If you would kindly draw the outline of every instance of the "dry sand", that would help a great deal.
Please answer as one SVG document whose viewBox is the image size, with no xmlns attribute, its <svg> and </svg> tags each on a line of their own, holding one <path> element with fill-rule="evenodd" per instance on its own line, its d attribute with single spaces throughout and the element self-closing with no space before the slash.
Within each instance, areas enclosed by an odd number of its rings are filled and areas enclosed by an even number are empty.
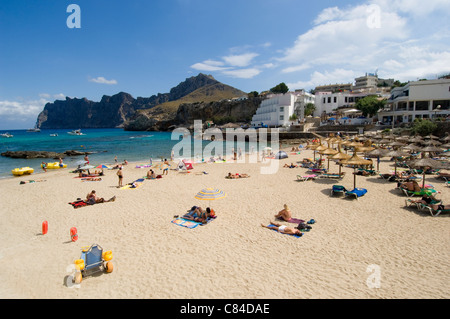
<svg viewBox="0 0 450 319">
<path fill-rule="evenodd" d="M 353 183 L 352 168 L 342 168 L 348 175 L 341 181 L 324 180 L 297 182 L 296 175 L 306 175 L 306 168 L 282 168 L 284 164 L 299 161 L 305 157 L 312 157 L 312 151 L 304 150 L 299 154 L 276 162 L 280 164 L 277 174 L 261 174 L 261 169 L 269 163 L 241 163 L 197 164 L 189 174 L 172 171 L 160 180 L 147 180 L 137 189 L 117 190 L 116 170 L 106 170 L 106 176 L 100 182 L 83 182 L 65 169 L 2 180 L 0 184 L 2 195 L 0 237 L 0 259 L 2 264 L 0 298 L 211 298 L 254 299 L 263 298 L 286 299 L 319 298 L 450 298 L 449 247 L 450 214 L 436 217 L 404 207 L 406 197 L 396 190 L 396 184 L 374 177 L 357 176 L 357 186 L 367 188 L 369 193 L 357 200 L 330 197 L 331 185 L 340 184 L 352 189 Z M 107 250 L 113 250 L 113 273 L 84 278 L 80 286 L 67 286 L 64 279 L 70 274 L 74 260 L 79 258 L 82 247 L 97 243 Z M 194 199 L 195 193 L 206 187 L 219 188 L 227 194 L 226 198 L 209 202 L 218 214 L 217 219 L 205 226 L 189 229 L 171 223 L 174 215 L 181 215 L 193 205 L 207 206 L 208 202 Z M 260 227 L 261 223 L 267 224 L 286 202 L 296 217 L 306 220 L 315 219 L 312 229 L 299 239 Z M 116 195 L 117 201 L 75 209 L 68 203 L 86 195 L 93 188 L 104 199 Z M 128 183 L 145 175 L 147 169 L 137 169 L 134 162 L 124 168 L 124 182 Z M 427 181 L 435 185 L 445 203 L 450 203 L 450 189 L 438 178 L 427 175 Z M 227 172 L 251 174 L 250 178 L 235 180 L 224 179 Z M 380 170 L 385 173 L 392 169 L 392 162 L 382 159 Z M 70 240 L 70 227 L 77 227 L 79 238 L 75 243 Z M 44 178 L 45 182 L 20 185 L 18 181 Z M 48 220 L 49 230 L 46 235 L 41 235 L 41 223 Z M 332 163 L 330 171 L 337 172 L 338 167 Z M 372 280 L 376 274 L 379 281 Z"/>
</svg>

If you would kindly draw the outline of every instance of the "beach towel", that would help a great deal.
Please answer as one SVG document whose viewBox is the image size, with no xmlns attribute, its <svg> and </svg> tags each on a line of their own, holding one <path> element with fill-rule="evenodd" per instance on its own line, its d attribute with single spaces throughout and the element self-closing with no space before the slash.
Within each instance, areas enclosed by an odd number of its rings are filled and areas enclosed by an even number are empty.
<svg viewBox="0 0 450 319">
<path fill-rule="evenodd" d="M 212 217 L 208 217 L 206 221 L 206 223 L 198 222 L 182 218 L 183 217 L 178 217 L 175 219 L 171 222 L 177 225 L 189 228 L 194 228 L 200 225 L 201 226 L 202 226 L 206 225 L 218 217 L 216 216 Z"/>
<path fill-rule="evenodd" d="M 274 229 L 270 229 L 276 232 L 281 234 L 286 235 L 292 236 L 296 238 L 300 238 L 301 236 L 302 235 L 292 234 L 293 235 L 289 234 L 278 232 L 278 230 Z M 270 227 L 271 226 L 277 226 L 272 224 L 271 224 L 267 225 Z"/>
<path fill-rule="evenodd" d="M 135 189 L 142 185 L 142 184 L 144 180 L 144 178 L 140 178 L 142 179 L 138 179 L 133 182 L 126 185 L 120 188 L 121 189 Z"/>
<path fill-rule="evenodd" d="M 84 207 L 88 205 L 85 201 L 79 200 L 77 201 L 68 203 L 70 204 L 76 209 L 82 207 Z"/>
<path fill-rule="evenodd" d="M 178 217 L 170 222 L 174 223 L 176 225 L 188 228 L 194 228 L 201 224 L 201 223 L 189 220 L 184 219 L 179 217 Z"/>
</svg>

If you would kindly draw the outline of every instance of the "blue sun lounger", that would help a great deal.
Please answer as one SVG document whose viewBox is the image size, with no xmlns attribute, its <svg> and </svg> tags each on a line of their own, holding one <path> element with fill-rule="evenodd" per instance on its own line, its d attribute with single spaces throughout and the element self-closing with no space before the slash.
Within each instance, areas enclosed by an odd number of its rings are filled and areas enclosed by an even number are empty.
<svg viewBox="0 0 450 319">
<path fill-rule="evenodd" d="M 346 191 L 345 193 L 346 197 L 348 197 L 352 199 L 358 199 L 358 198 L 363 196 L 367 193 L 367 189 L 363 188 L 354 188 L 354 189 L 350 191 Z"/>
</svg>

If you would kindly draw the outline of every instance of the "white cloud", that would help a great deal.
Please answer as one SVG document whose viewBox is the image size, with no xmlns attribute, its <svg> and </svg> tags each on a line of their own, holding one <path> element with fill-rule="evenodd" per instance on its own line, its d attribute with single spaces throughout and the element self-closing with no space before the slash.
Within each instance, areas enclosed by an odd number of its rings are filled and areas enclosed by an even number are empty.
<svg viewBox="0 0 450 319">
<path fill-rule="evenodd" d="M 219 71 L 228 69 L 229 68 L 223 67 L 224 63 L 220 61 L 210 60 L 205 60 L 205 61 L 191 65 L 191 68 L 201 71 Z"/>
<path fill-rule="evenodd" d="M 248 52 L 246 53 L 238 54 L 234 54 L 223 56 L 221 61 L 211 59 L 191 65 L 191 68 L 201 71 L 216 72 L 220 72 L 221 74 L 235 78 L 240 78 L 247 79 L 252 78 L 257 75 L 261 73 L 261 69 L 266 68 L 271 68 L 274 66 L 272 63 L 264 64 L 261 66 L 251 66 L 253 59 L 260 55 L 257 53 Z M 243 46 L 241 47 L 235 47 L 230 49 L 231 52 L 236 52 L 242 50 L 250 46 Z"/>
<path fill-rule="evenodd" d="M 300 81 L 293 83 L 286 83 L 290 90 L 300 89 L 305 88 L 313 88 L 320 85 L 337 84 L 348 83 L 352 82 L 354 78 L 361 75 L 357 71 L 338 68 L 331 71 L 327 71 L 323 72 L 315 71 L 310 75 L 310 79 L 306 81 Z"/>
<path fill-rule="evenodd" d="M 247 67 L 251 62 L 254 58 L 258 56 L 258 54 L 254 53 L 245 53 L 247 54 L 236 55 L 232 55 L 223 57 L 223 59 L 228 65 L 238 67 Z"/>
<path fill-rule="evenodd" d="M 102 84 L 113 85 L 117 84 L 117 81 L 113 79 L 111 80 L 107 80 L 106 78 L 99 76 L 101 77 L 93 78 L 89 79 L 90 83 L 91 82 Z"/>
<path fill-rule="evenodd" d="M 324 9 L 314 20 L 313 27 L 299 35 L 293 45 L 285 49 L 278 60 L 281 67 L 281 72 L 304 79 L 291 83 L 288 87 L 311 87 L 334 83 L 346 83 L 353 82 L 354 78 L 368 72 L 378 71 L 380 77 L 389 77 L 405 81 L 424 77 L 429 78 L 450 71 L 450 39 L 449 35 L 450 25 L 445 19 L 436 21 L 436 17 L 450 11 L 450 0 L 431 0 L 424 3 L 418 0 L 396 0 L 392 1 L 382 0 L 372 0 L 362 4 L 340 8 L 336 6 Z M 310 68 L 316 71 L 311 73 L 304 73 Z"/>
<path fill-rule="evenodd" d="M 223 74 L 237 78 L 242 78 L 247 79 L 252 78 L 257 75 L 261 73 L 261 70 L 260 70 L 256 68 L 248 68 L 246 69 L 241 69 L 231 70 L 227 70 L 222 72 Z"/>
</svg>

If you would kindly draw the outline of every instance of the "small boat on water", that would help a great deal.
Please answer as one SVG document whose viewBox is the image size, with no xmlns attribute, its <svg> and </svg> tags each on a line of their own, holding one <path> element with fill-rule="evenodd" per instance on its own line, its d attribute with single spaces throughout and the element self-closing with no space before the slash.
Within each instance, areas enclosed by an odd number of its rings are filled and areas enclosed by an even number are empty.
<svg viewBox="0 0 450 319">
<path fill-rule="evenodd" d="M 34 169 L 30 167 L 23 167 L 21 168 L 16 168 L 12 170 L 12 174 L 15 176 L 21 176 L 25 174 L 32 174 L 34 171 Z"/>
<path fill-rule="evenodd" d="M 81 129 L 77 129 L 79 130 L 74 130 L 70 132 L 66 132 L 69 134 L 72 135 L 87 135 L 83 133 L 82 134 Z"/>
<path fill-rule="evenodd" d="M 0 136 L 7 138 L 10 138 L 14 136 L 12 135 L 7 132 L 5 133 L 0 134 Z"/>
<path fill-rule="evenodd" d="M 28 132 L 40 132 L 42 131 L 38 128 L 31 128 L 26 131 Z"/>
<path fill-rule="evenodd" d="M 57 133 L 53 133 L 49 135 L 53 137 L 58 136 L 58 134 Z"/>
</svg>

